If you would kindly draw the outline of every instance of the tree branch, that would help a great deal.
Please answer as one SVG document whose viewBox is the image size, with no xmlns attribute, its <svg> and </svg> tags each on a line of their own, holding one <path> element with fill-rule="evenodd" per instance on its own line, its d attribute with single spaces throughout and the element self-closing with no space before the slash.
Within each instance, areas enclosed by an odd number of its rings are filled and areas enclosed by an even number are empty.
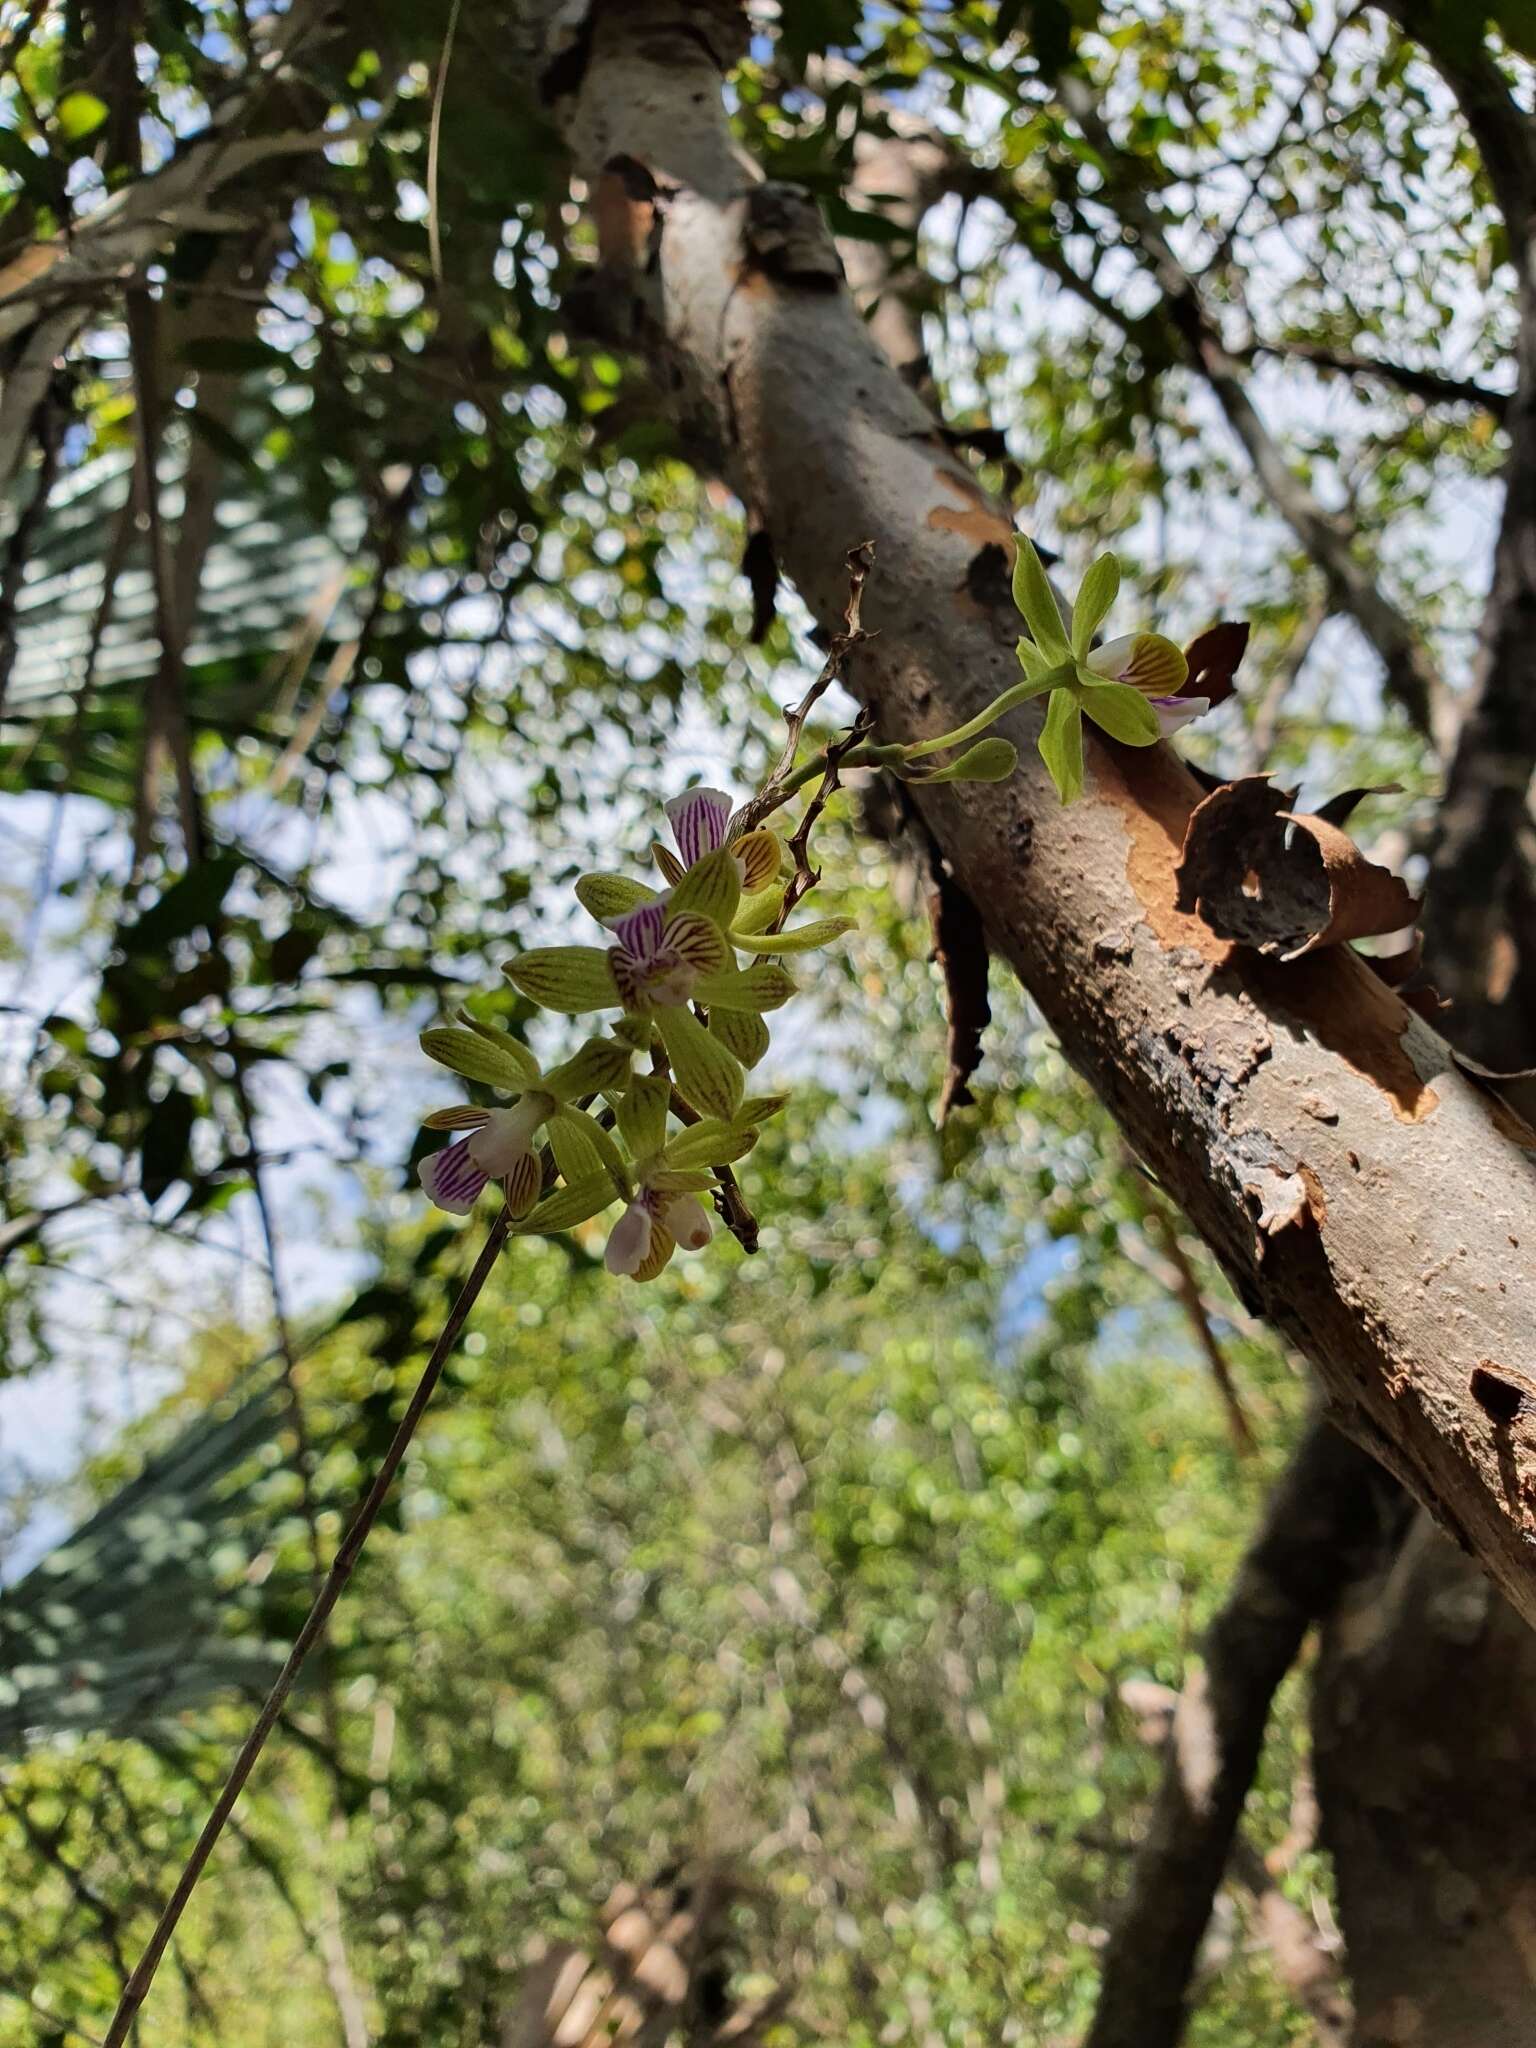
<svg viewBox="0 0 1536 2048">
<path fill-rule="evenodd" d="M 1175 1713 L 1156 1807 L 1133 1868 L 1130 1889 L 1106 1950 L 1099 1999 L 1085 2048 L 1174 2048 L 1184 2029 L 1188 1989 L 1217 1889 L 1225 1873 L 1262 1745 L 1274 1692 L 1292 1665 L 1310 1626 L 1325 1615 L 1351 1575 L 1361 1544 L 1378 1536 L 1381 1477 L 1372 1461 L 1319 1418 L 1311 1424 L 1274 1495 L 1228 1599 L 1206 1637 L 1201 1664 L 1187 1679 Z"/>
<path fill-rule="evenodd" d="M 1023 707 L 999 727 L 1021 747 L 1018 772 L 999 785 L 926 785 L 913 794 L 959 883 L 982 911 L 991 945 L 1012 966 L 1138 1152 L 1218 1256 L 1245 1305 L 1270 1318 L 1319 1371 L 1339 1424 L 1385 1462 L 1479 1558 L 1533 1621 L 1536 1591 L 1521 1484 L 1536 1486 L 1536 1436 L 1485 1411 L 1474 1388 L 1478 1361 L 1536 1356 L 1528 1246 L 1536 1237 L 1536 1137 L 1455 1067 L 1447 1047 L 1345 946 L 1284 965 L 1225 943 L 1179 904 L 1174 870 L 1198 786 L 1168 747 L 1131 750 L 1091 740 L 1085 798 L 1063 810 L 1034 751 L 1039 707 Z M 643 294 L 622 277 L 603 281 L 672 404 L 722 450 L 729 481 L 772 530 L 779 557 L 824 630 L 835 632 L 846 600 L 844 551 L 865 534 L 878 548 L 865 610 L 870 632 L 848 675 L 889 744 L 928 738 L 971 720 L 1014 678 L 1017 624 L 1005 591 L 975 585 L 976 557 L 1013 548 L 1013 518 L 990 502 L 871 338 L 841 285 L 815 204 L 796 187 L 764 182 L 739 156 L 721 97 L 722 69 L 743 46 L 744 16 L 726 0 L 635 0 L 595 12 L 589 37 L 547 74 L 577 167 L 592 188 L 617 151 L 645 168 L 665 196 Z M 1309 1200 L 1275 1206 L 1272 1191 L 1295 1184 Z"/>
</svg>

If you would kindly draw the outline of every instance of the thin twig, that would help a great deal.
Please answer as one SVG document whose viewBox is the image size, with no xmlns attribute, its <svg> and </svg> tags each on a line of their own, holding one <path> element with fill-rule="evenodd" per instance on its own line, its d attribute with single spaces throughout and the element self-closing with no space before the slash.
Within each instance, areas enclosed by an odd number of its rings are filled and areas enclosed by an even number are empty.
<svg viewBox="0 0 1536 2048">
<path fill-rule="evenodd" d="M 226 1780 L 140 1960 L 128 1980 L 102 2048 L 123 2048 L 172 1936 L 309 1655 L 321 1636 L 382 1508 L 460 1332 L 505 1243 L 513 1220 L 504 1207 L 491 1227 L 475 1263 L 446 1320 L 370 1488 L 337 1551 L 324 1584 Z"/>
<path fill-rule="evenodd" d="M 738 836 L 752 830 L 786 802 L 800 784 L 792 780 L 805 723 L 812 709 L 834 681 L 844 680 L 849 654 L 871 637 L 861 626 L 861 609 L 865 584 L 874 565 L 875 543 L 867 540 L 846 552 L 845 561 L 849 577 L 849 595 L 845 606 L 843 630 L 832 637 L 822 669 L 798 705 L 784 708 L 787 740 L 777 764 L 756 795 L 743 806 L 734 827 Z"/>
<path fill-rule="evenodd" d="M 721 1218 L 749 1256 L 759 1249 L 760 1227 L 730 1166 L 716 1166 L 713 1171 L 716 1182 L 715 1201 Z M 700 1114 L 673 1087 L 670 1098 L 670 1109 L 686 1127 L 701 1122 Z"/>
<path fill-rule="evenodd" d="M 441 243 L 438 183 L 439 176 L 441 127 L 447 80 L 460 10 L 460 0 L 453 0 L 447 23 L 435 87 L 429 127 L 426 189 L 428 208 L 427 220 L 430 263 L 433 277 L 440 291 L 444 284 Z"/>
<path fill-rule="evenodd" d="M 1212 1329 L 1196 1276 L 1174 1220 L 1157 1201 L 1148 1199 L 1143 1207 L 1144 1220 L 1161 1244 L 1174 1272 L 1174 1291 L 1209 1366 L 1225 1410 L 1235 1453 L 1244 1458 L 1254 1455 L 1259 1446 L 1245 1410 L 1226 1356 Z"/>
</svg>

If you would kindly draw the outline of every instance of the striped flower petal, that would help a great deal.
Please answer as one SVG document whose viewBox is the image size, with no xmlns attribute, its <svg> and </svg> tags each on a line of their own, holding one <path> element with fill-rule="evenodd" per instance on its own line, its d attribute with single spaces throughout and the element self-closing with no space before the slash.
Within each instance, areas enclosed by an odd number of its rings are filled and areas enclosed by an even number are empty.
<svg viewBox="0 0 1536 2048">
<path fill-rule="evenodd" d="M 531 1150 L 518 1157 L 509 1171 L 502 1176 L 502 1183 L 508 1211 L 514 1219 L 519 1219 L 529 1214 L 537 1203 L 542 1189 L 543 1173 L 540 1160 Z"/>
<path fill-rule="evenodd" d="M 767 828 L 761 828 L 730 842 L 729 849 L 741 872 L 743 893 L 752 895 L 766 889 L 780 873 L 783 849 L 777 835 Z"/>
<path fill-rule="evenodd" d="M 733 806 L 731 800 L 724 792 L 709 787 L 696 787 L 665 804 L 665 809 L 682 862 L 688 868 L 724 845 Z"/>
<path fill-rule="evenodd" d="M 471 1138 L 467 1137 L 422 1160 L 419 1170 L 420 1183 L 435 1205 L 450 1213 L 468 1215 L 491 1178 L 475 1161 L 470 1152 Z"/>
</svg>

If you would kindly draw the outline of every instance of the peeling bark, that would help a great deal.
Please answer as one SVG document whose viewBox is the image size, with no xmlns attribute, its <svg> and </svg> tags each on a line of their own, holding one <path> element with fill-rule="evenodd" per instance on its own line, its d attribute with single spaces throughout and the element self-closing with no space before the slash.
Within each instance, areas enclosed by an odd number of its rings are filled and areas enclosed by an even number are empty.
<svg viewBox="0 0 1536 2048">
<path fill-rule="evenodd" d="M 1024 763 L 1008 784 L 923 790 L 921 810 L 961 886 L 983 910 L 993 948 L 1010 962 L 1134 1146 L 1215 1250 L 1245 1301 L 1276 1324 L 1316 1366 L 1337 1423 L 1388 1465 L 1536 1620 L 1536 1434 L 1518 1423 L 1501 1436 L 1468 1389 L 1478 1362 L 1536 1357 L 1536 1307 L 1529 1290 L 1536 1233 L 1536 1134 L 1458 1071 L 1445 1045 L 1345 947 L 1284 964 L 1235 949 L 1176 908 L 1174 870 L 1198 785 L 1166 746 L 1132 753 L 1093 741 L 1086 799 L 1063 811 L 1032 751 L 1038 716 L 1010 720 Z M 819 620 L 835 628 L 843 598 L 843 550 L 868 533 L 878 544 L 868 615 L 879 636 L 859 654 L 850 679 L 892 740 L 924 738 L 969 718 L 1016 676 L 1011 611 L 977 598 L 970 571 L 981 549 L 1012 547 L 1013 525 L 945 446 L 933 420 L 884 359 L 837 281 L 831 248 L 809 198 L 742 165 L 720 101 L 720 51 L 730 49 L 730 9 L 655 0 L 603 6 L 557 107 L 577 165 L 591 181 L 619 153 L 645 164 L 669 190 L 638 330 L 674 412 L 721 448 L 725 472 Z M 1301 1173 L 1324 1223 L 1264 1233 L 1249 1187 Z"/>
</svg>

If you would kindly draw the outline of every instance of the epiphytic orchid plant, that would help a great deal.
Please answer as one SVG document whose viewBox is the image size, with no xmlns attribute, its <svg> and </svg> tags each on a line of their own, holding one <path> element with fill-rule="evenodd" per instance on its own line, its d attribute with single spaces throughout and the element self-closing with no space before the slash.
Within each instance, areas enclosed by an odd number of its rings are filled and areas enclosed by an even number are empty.
<svg viewBox="0 0 1536 2048">
<path fill-rule="evenodd" d="M 461 1105 L 433 1113 L 429 1127 L 462 1133 L 422 1163 L 421 1184 L 440 1208 L 467 1214 L 492 1182 L 500 1184 L 510 1228 L 532 1234 L 576 1228 L 617 1206 L 605 1253 L 609 1270 L 643 1281 L 658 1276 L 677 1249 L 700 1250 L 714 1233 L 700 1196 L 712 1192 L 720 1215 L 750 1245 L 756 1234 L 731 1172 L 785 1097 L 747 1094 L 747 1073 L 769 1049 L 767 1018 L 796 992 L 782 959 L 834 944 L 851 926 L 846 916 L 788 924 L 794 906 L 818 878 L 807 861 L 810 831 L 847 765 L 879 765 L 911 784 L 1004 779 L 1018 763 L 1010 742 L 980 734 L 1017 702 L 1049 696 L 1039 748 L 1064 803 L 1083 788 L 1083 716 L 1123 743 L 1146 746 L 1210 708 L 1210 697 L 1188 694 L 1190 663 L 1174 643 L 1151 631 L 1092 645 L 1119 591 L 1120 570 L 1113 554 L 1092 563 L 1065 621 L 1033 545 L 1020 537 L 1012 589 L 1029 631 L 1017 646 L 1025 678 L 962 728 L 913 745 L 870 743 L 867 713 L 842 737 L 802 764 L 797 757 L 806 714 L 862 636 L 857 617 L 869 551 L 853 550 L 847 625 L 805 702 L 789 713 L 789 743 L 767 785 L 740 810 L 718 788 L 692 788 L 665 805 L 673 845 L 651 843 L 662 889 L 615 871 L 580 876 L 575 896 L 608 935 L 608 943 L 533 948 L 505 966 L 514 988 L 542 1009 L 574 1017 L 617 1012 L 605 1033 L 589 1037 L 569 1060 L 545 1073 L 519 1041 L 470 1017 L 422 1036 L 429 1056 L 506 1099 L 495 1107 Z M 820 783 L 788 845 L 764 822 L 819 775 Z M 935 752 L 959 750 L 944 766 L 920 767 Z"/>
</svg>

